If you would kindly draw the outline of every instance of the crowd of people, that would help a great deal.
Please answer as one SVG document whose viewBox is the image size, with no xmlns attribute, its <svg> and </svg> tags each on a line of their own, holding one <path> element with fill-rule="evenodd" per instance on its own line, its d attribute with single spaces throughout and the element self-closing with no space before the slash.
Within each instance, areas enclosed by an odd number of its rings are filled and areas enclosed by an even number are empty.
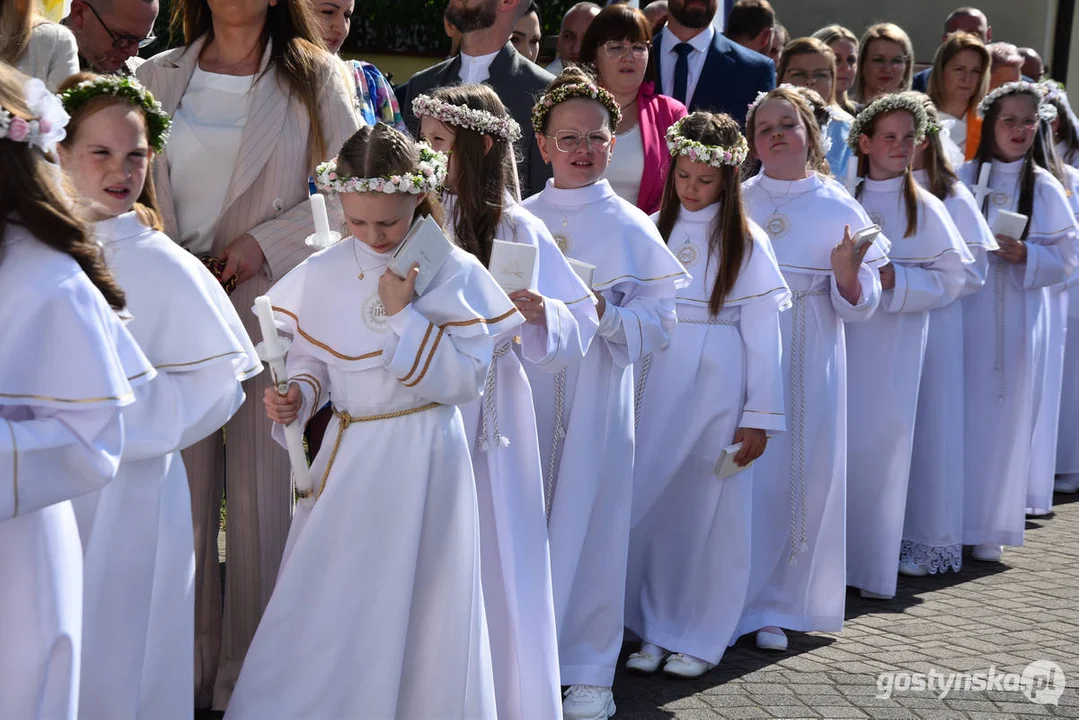
<svg viewBox="0 0 1079 720">
<path fill-rule="evenodd" d="M 355 0 L 173 1 L 183 43 L 142 61 L 159 9 L 157 0 L 74 0 L 62 25 L 43 20 L 30 0 L 12 0 L 0 10 L 0 304 L 8 321 L 0 353 L 0 718 L 166 719 L 213 707 L 231 718 L 610 718 L 616 709 L 612 686 L 624 641 L 634 641 L 627 670 L 694 679 L 717 667 L 728 647 L 747 634 L 763 650 L 785 652 L 788 632 L 841 632 L 848 587 L 873 600 L 894 597 L 900 577 L 961 572 L 965 560 L 1001 562 L 1005 546 L 1022 546 L 1025 517 L 1050 514 L 1054 492 L 1079 492 L 1079 335 L 1066 329 L 1079 304 L 1069 287 L 1079 264 L 1079 119 L 1035 51 L 996 41 L 984 12 L 964 7 L 949 14 L 931 67 L 919 73 L 905 30 L 887 22 L 856 32 L 836 24 L 790 39 L 767 0 L 738 0 L 718 33 L 715 0 L 573 5 L 562 19 L 555 62 L 540 68 L 541 7 L 523 0 L 449 0 L 444 17 L 453 55 L 396 86 L 371 63 L 337 57 L 349 34 Z M 444 260 L 393 268 L 401 244 L 438 226 L 451 243 Z M 225 572 L 218 568 L 223 496 L 227 529 Z"/>
</svg>

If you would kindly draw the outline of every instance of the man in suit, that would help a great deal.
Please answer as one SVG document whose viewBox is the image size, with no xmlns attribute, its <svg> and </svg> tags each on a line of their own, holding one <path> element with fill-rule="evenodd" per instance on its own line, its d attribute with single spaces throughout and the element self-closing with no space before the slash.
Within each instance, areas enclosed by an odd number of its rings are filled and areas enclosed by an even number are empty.
<svg viewBox="0 0 1079 720">
<path fill-rule="evenodd" d="M 992 39 L 992 30 L 984 13 L 976 8 L 968 7 L 962 7 L 952 12 L 945 21 L 944 30 L 942 40 L 946 40 L 952 33 L 960 31 L 968 32 L 978 36 L 984 44 L 989 44 Z M 912 89 L 919 92 L 926 92 L 931 68 L 928 68 L 912 76 Z"/>
<path fill-rule="evenodd" d="M 654 38 L 652 55 L 657 78 L 657 91 L 683 102 L 690 111 L 703 110 L 728 113 L 743 126 L 748 105 L 761 93 L 775 88 L 775 65 L 767 57 L 746 49 L 715 31 L 713 19 L 717 11 L 717 0 L 669 0 L 667 26 Z"/>
<path fill-rule="evenodd" d="M 725 35 L 731 40 L 748 49 L 763 55 L 768 55 L 771 48 L 776 27 L 776 16 L 774 10 L 768 0 L 738 0 L 732 7 L 727 17 Z"/>
<path fill-rule="evenodd" d="M 132 76 L 141 61 L 137 56 L 140 49 L 154 42 L 153 27 L 159 12 L 159 0 L 94 0 L 93 4 L 84 0 L 72 0 L 70 15 L 63 22 L 73 33 L 77 42 L 80 68 L 100 74 L 110 74 Z"/>
<path fill-rule="evenodd" d="M 496 91 L 512 116 L 521 125 L 522 137 L 520 144 L 518 169 L 522 198 L 541 191 L 551 175 L 550 169 L 541 159 L 530 120 L 532 107 L 553 79 L 552 75 L 521 56 L 509 42 L 514 26 L 527 10 L 529 2 L 520 0 L 450 0 L 446 12 L 446 19 L 461 31 L 461 54 L 418 73 L 396 91 L 404 120 L 413 136 L 419 136 L 419 123 L 412 111 L 413 99 L 438 88 L 456 84 L 485 82 Z"/>
</svg>

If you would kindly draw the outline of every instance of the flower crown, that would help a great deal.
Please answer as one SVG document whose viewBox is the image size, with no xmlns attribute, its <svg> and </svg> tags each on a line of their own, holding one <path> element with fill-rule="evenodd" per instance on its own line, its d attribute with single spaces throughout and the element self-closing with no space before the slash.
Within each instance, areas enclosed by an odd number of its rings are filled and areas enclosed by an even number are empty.
<svg viewBox="0 0 1079 720">
<path fill-rule="evenodd" d="M 413 113 L 417 118 L 430 117 L 449 125 L 474 131 L 486 135 L 494 135 L 508 142 L 515 142 L 522 137 L 521 128 L 513 118 L 508 116 L 502 117 L 484 110 L 451 103 L 425 95 L 419 95 L 413 102 Z"/>
<path fill-rule="evenodd" d="M 917 93 L 902 92 L 886 95 L 875 100 L 870 103 L 858 113 L 851 125 L 847 141 L 849 147 L 857 152 L 859 139 L 877 116 L 898 111 L 909 112 L 915 118 L 915 141 L 917 145 L 924 140 L 929 128 L 928 115 L 922 102 Z"/>
<path fill-rule="evenodd" d="M 672 157 L 684 156 L 689 157 L 691 161 L 703 163 L 719 169 L 725 166 L 739 166 L 747 158 L 749 150 L 748 144 L 744 136 L 739 132 L 737 142 L 732 146 L 708 145 L 684 136 L 681 131 L 686 118 L 682 118 L 670 127 L 666 133 L 666 143 Z"/>
<path fill-rule="evenodd" d="M 109 76 L 101 76 L 80 83 L 59 95 L 67 112 L 73 115 L 83 106 L 93 98 L 105 95 L 121 98 L 142 109 L 146 117 L 149 143 L 155 152 L 163 152 L 170 132 L 172 120 L 150 91 L 135 79 L 129 77 Z"/>
<path fill-rule="evenodd" d="M 1037 84 L 1024 81 L 1018 81 L 1005 84 L 986 95 L 979 105 L 978 110 L 978 116 L 984 118 L 993 104 L 1006 97 L 1021 94 L 1031 95 L 1037 103 L 1037 113 L 1040 119 L 1047 121 L 1051 121 L 1056 118 L 1058 113 L 1056 107 L 1049 102 L 1050 91 L 1042 86 Z"/>
<path fill-rule="evenodd" d="M 582 98 L 595 100 L 601 103 L 609 112 L 615 126 L 621 121 L 622 115 L 620 107 L 612 94 L 606 90 L 593 83 L 575 83 L 560 86 L 540 97 L 539 101 L 533 106 L 531 120 L 533 128 L 537 134 L 541 134 L 547 116 L 555 106 L 574 98 Z"/>
<path fill-rule="evenodd" d="M 24 86 L 24 98 L 32 117 L 28 120 L 17 116 L 0 105 L 0 139 L 5 139 L 15 142 L 24 142 L 32 147 L 36 147 L 45 153 L 52 153 L 58 143 L 66 137 L 66 126 L 70 119 L 59 99 L 51 93 L 40 79 L 30 78 Z"/>
<path fill-rule="evenodd" d="M 419 194 L 429 192 L 437 192 L 443 185 L 447 172 L 447 156 L 424 143 L 418 143 L 420 161 L 415 171 L 399 175 L 368 178 L 351 177 L 338 173 L 336 158 L 319 165 L 316 170 L 316 184 L 319 190 L 328 193 L 357 193 L 372 192 L 388 194 L 400 193 Z"/>
</svg>

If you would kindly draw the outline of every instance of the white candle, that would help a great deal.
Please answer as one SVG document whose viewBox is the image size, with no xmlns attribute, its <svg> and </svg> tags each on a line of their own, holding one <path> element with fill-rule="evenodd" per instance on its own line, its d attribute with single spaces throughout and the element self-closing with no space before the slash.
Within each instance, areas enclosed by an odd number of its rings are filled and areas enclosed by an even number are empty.
<svg viewBox="0 0 1079 720">
<path fill-rule="evenodd" d="M 316 243 L 320 246 L 327 247 L 332 243 L 324 195 L 317 193 L 310 196 L 311 208 L 314 222 Z"/>
<path fill-rule="evenodd" d="M 858 182 L 858 156 L 852 156 L 848 159 L 846 185 L 848 191 L 851 195 L 855 194 Z"/>
<path fill-rule="evenodd" d="M 260 296 L 255 299 L 255 308 L 263 338 L 264 345 L 268 359 L 274 359 L 279 355 L 278 348 L 278 332 L 274 321 L 272 305 L 269 296 Z"/>
<path fill-rule="evenodd" d="M 978 182 L 972 189 L 978 207 L 980 212 L 985 196 L 991 191 L 989 184 L 991 174 L 992 162 L 985 162 L 980 169 Z"/>
</svg>

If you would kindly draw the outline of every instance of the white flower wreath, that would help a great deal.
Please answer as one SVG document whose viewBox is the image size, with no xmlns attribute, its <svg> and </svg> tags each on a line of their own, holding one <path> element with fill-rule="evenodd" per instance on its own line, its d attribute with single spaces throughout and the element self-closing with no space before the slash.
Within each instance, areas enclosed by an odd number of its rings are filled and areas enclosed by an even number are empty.
<svg viewBox="0 0 1079 720">
<path fill-rule="evenodd" d="M 386 194 L 404 193 L 415 194 L 440 191 L 447 175 L 447 158 L 445 154 L 434 150 L 427 144 L 419 143 L 420 162 L 414 172 L 397 175 L 369 178 L 360 178 L 347 176 L 338 172 L 336 158 L 319 165 L 316 170 L 316 185 L 319 190 L 328 193 L 355 193 L 374 192 Z"/>
<path fill-rule="evenodd" d="M 430 117 L 452 126 L 463 128 L 487 135 L 493 135 L 509 142 L 515 142 L 522 137 L 520 125 L 510 116 L 500 117 L 488 111 L 450 103 L 427 95 L 419 95 L 413 102 L 413 113 L 417 118 Z"/>
<path fill-rule="evenodd" d="M 534 131 L 538 135 L 543 133 L 546 118 L 553 108 L 562 103 L 575 98 L 583 98 L 595 100 L 604 106 L 610 115 L 614 126 L 621 122 L 622 116 L 621 109 L 614 97 L 610 92 L 593 83 L 574 83 L 560 86 L 542 96 L 533 107 L 531 120 Z"/>
<path fill-rule="evenodd" d="M 666 135 L 666 142 L 672 158 L 680 156 L 689 157 L 690 161 L 703 163 L 718 168 L 725 166 L 737 166 L 744 162 L 749 152 L 748 144 L 744 136 L 739 133 L 737 142 L 731 147 L 726 146 L 708 145 L 688 138 L 682 135 L 682 128 L 685 118 L 684 117 L 668 128 Z"/>
<path fill-rule="evenodd" d="M 849 147 L 857 152 L 859 139 L 873 119 L 879 115 L 899 111 L 909 112 L 915 118 L 915 141 L 918 145 L 924 140 L 929 127 L 928 116 L 918 93 L 902 92 L 883 96 L 871 102 L 857 114 L 850 128 L 847 142 Z"/>
<path fill-rule="evenodd" d="M 45 153 L 52 153 L 58 143 L 66 137 L 66 126 L 70 119 L 59 98 L 50 92 L 42 81 L 36 78 L 32 78 L 25 83 L 23 91 L 26 104 L 31 114 L 31 119 L 27 120 L 17 116 L 0 106 L 0 139 L 7 139 L 13 142 L 24 142 L 32 147 L 36 147 Z"/>
<path fill-rule="evenodd" d="M 1057 117 L 1057 109 L 1049 100 L 1049 89 L 1040 85 L 1024 81 L 1018 81 L 1005 84 L 986 95 L 979 105 L 978 110 L 978 116 L 984 118 L 993 104 L 1006 97 L 1021 94 L 1030 95 L 1037 102 L 1037 113 L 1040 119 L 1047 121 L 1051 121 Z"/>
</svg>

